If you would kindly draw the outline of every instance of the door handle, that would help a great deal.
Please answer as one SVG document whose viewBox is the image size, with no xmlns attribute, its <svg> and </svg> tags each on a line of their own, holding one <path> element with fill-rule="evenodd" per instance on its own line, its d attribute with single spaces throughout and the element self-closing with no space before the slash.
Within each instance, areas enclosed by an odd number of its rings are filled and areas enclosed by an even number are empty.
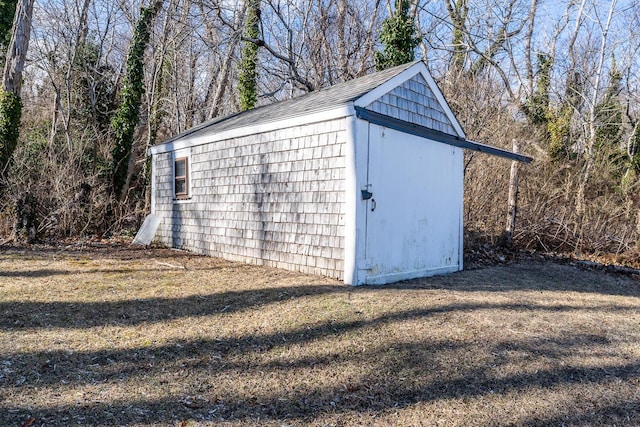
<svg viewBox="0 0 640 427">
<path fill-rule="evenodd" d="M 372 198 L 371 201 L 371 210 L 372 212 L 375 211 L 376 207 L 376 203 L 375 199 Z"/>
</svg>

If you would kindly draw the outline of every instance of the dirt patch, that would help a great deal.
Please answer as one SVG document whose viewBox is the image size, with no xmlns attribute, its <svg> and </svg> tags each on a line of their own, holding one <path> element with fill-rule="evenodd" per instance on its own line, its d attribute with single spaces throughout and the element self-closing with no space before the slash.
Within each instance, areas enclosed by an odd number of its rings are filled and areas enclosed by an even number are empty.
<svg viewBox="0 0 640 427">
<path fill-rule="evenodd" d="M 405 282 L 390 286 L 351 288 L 329 279 L 269 268 L 244 265 L 172 250 L 90 246 L 62 248 L 13 248 L 0 251 L 0 425 L 19 426 L 31 419 L 33 425 L 447 425 L 634 425 L 640 415 L 640 282 L 629 277 L 533 259 L 501 266 L 483 267 L 451 275 Z"/>
</svg>

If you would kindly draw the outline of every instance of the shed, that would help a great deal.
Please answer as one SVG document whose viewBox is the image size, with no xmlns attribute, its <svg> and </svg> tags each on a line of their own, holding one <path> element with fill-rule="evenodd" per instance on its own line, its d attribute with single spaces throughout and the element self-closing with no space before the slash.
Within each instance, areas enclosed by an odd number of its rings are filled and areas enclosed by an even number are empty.
<svg viewBox="0 0 640 427">
<path fill-rule="evenodd" d="M 452 272 L 463 269 L 463 149 L 475 150 L 526 162 L 526 157 L 486 145 L 469 141 L 423 62 L 419 61 L 378 72 L 302 96 L 207 122 L 150 149 L 152 160 L 152 212 L 157 240 L 169 246 L 227 259 L 334 277 L 348 284 L 383 284 L 411 278 Z"/>
</svg>

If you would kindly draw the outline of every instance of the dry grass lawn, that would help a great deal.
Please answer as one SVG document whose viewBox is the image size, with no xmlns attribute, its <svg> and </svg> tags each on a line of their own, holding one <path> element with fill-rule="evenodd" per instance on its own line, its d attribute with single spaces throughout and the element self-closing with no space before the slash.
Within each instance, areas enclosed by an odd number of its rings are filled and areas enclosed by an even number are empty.
<svg viewBox="0 0 640 427">
<path fill-rule="evenodd" d="M 526 261 L 382 287 L 349 288 L 329 279 L 195 256 L 176 251 L 115 248 L 62 250 L 0 251 L 0 426 L 125 425 L 199 426 L 218 425 L 484 425 L 640 425 L 640 281 L 548 262 Z"/>
</svg>

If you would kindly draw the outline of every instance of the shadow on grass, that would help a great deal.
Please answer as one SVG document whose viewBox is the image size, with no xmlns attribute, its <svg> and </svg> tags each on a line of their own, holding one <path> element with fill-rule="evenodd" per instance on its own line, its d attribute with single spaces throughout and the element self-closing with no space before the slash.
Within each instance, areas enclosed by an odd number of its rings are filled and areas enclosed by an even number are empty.
<svg viewBox="0 0 640 427">
<path fill-rule="evenodd" d="M 156 262 L 156 267 L 141 267 L 137 266 L 134 268 L 97 268 L 77 270 L 43 268 L 39 269 L 12 271 L 0 271 L 0 279 L 4 277 L 9 278 L 22 278 L 26 279 L 35 278 L 43 278 L 57 276 L 75 276 L 76 281 L 86 275 L 117 274 L 155 273 L 165 273 L 170 272 L 183 273 L 195 271 L 218 271 L 241 270 L 249 268 L 260 268 L 257 266 L 253 266 L 225 261 L 223 264 L 215 266 L 186 268 L 180 265 L 173 265 L 161 262 Z"/>
<path fill-rule="evenodd" d="M 595 408 L 586 413 L 573 413 L 560 415 L 553 417 L 532 417 L 522 422 L 519 426 L 526 427 L 559 426 L 592 426 L 596 425 L 607 426 L 633 426 L 638 425 L 640 410 L 640 399 L 633 401 L 624 401 L 612 404 L 599 408 Z"/>
<path fill-rule="evenodd" d="M 13 425 L 20 425 L 22 420 L 34 415 L 37 422 L 47 425 L 90 425 L 113 426 L 140 424 L 176 425 L 187 420 L 198 422 L 213 422 L 205 425 L 218 425 L 222 420 L 233 423 L 244 422 L 251 426 L 277 421 L 279 425 L 317 425 L 315 414 L 339 416 L 346 413 L 359 413 L 370 414 L 379 410 L 376 406 L 367 406 L 366 402 L 351 404 L 348 397 L 341 401 L 340 394 L 332 394 L 335 390 L 324 390 L 298 397 L 299 401 L 275 397 L 271 400 L 256 400 L 236 402 L 223 399 L 210 403 L 188 405 L 177 399 L 164 398 L 160 399 L 142 399 L 109 403 L 97 402 L 78 405 L 61 405 L 34 413 L 24 409 L 14 411 L 15 416 Z M 637 425 L 637 416 L 640 412 L 640 403 L 636 401 L 616 403 L 589 412 L 574 414 L 570 413 L 554 417 L 539 416 L 535 419 L 515 424 L 505 424 L 496 419 L 488 425 L 551 426 Z M 401 411 L 402 407 L 395 406 L 388 409 Z M 466 420 L 472 425 L 479 425 L 470 419 Z M 444 385 L 446 389 L 458 386 L 452 383 L 451 387 Z M 7 410 L 0 405 L 0 413 Z"/>
<path fill-rule="evenodd" d="M 69 275 L 73 273 L 67 270 L 45 269 L 36 269 L 38 270 L 18 271 L 0 271 L 0 278 L 6 277 L 7 278 L 42 278 L 55 276 L 60 275 Z"/>
<path fill-rule="evenodd" d="M 362 352 L 348 352 L 303 358 L 292 363 L 273 361 L 263 362 L 257 357 L 240 358 L 236 356 L 269 351 L 275 347 L 304 342 L 390 321 L 388 316 L 359 324 L 322 324 L 306 335 L 303 329 L 271 336 L 258 335 L 237 340 L 207 340 L 183 342 L 177 345 L 152 349 L 142 348 L 120 351 L 91 352 L 79 354 L 42 354 L 37 357 L 47 357 L 46 369 L 56 366 L 61 373 L 57 380 L 67 386 L 75 384 L 74 377 L 93 370 L 94 374 L 83 381 L 95 387 L 129 380 L 143 382 L 151 376 L 170 370 L 180 370 L 180 375 L 195 387 L 196 392 L 205 396 L 193 405 L 186 404 L 187 393 L 159 399 L 150 398 L 108 402 L 88 401 L 81 404 L 55 405 L 30 411 L 29 405 L 9 408 L 0 404 L 0 421 L 16 421 L 14 417 L 30 415 L 44 423 L 119 425 L 139 423 L 175 423 L 180 420 L 257 422 L 268 421 L 311 423 L 324 416 L 397 411 L 418 403 L 448 399 L 491 398 L 495 395 L 576 385 L 588 387 L 599 384 L 640 380 L 640 361 L 591 367 L 558 366 L 501 376 L 501 369 L 517 361 L 511 356 L 498 356 L 507 349 L 516 354 L 527 354 L 531 357 L 557 357 L 567 353 L 598 349 L 608 342 L 598 335 L 569 335 L 554 339 L 527 339 L 481 348 L 483 354 L 497 355 L 488 363 L 457 367 L 449 362 L 478 352 L 478 343 L 442 340 L 435 342 L 395 342 L 392 347 L 380 344 Z M 235 389 L 216 389 L 216 382 L 228 375 L 261 377 L 279 372 L 284 374 L 296 368 L 313 368 L 314 372 L 336 365 L 352 364 L 370 366 L 357 377 L 345 378 L 344 384 L 329 387 L 306 382 L 282 390 L 256 389 L 249 393 L 241 384 Z M 608 406 L 576 413 L 558 408 L 561 413 L 529 419 L 524 425 L 560 425 L 564 422 L 574 425 L 591 425 L 607 416 L 612 420 L 637 419 L 640 409 L 636 402 L 614 403 L 607 397 Z M 33 378 L 20 387 L 36 388 L 50 385 Z M 170 376 L 155 381 L 172 381 Z M 215 388 L 213 395 L 206 394 Z"/>
<path fill-rule="evenodd" d="M 16 246 L 6 245 L 0 247 L 0 255 L 14 256 L 24 260 L 48 260 L 81 259 L 85 260 L 108 259 L 119 260 L 123 261 L 128 260 L 147 260 L 151 257 L 156 256 L 170 257 L 173 259 L 183 259 L 198 258 L 203 256 L 194 253 L 176 249 L 172 249 L 161 247 L 148 247 L 136 245 L 114 243 L 114 244 L 89 243 L 87 244 L 73 244 L 69 245 L 59 244 Z"/>
<path fill-rule="evenodd" d="M 257 308 L 275 302 L 312 295 L 321 295 L 333 293 L 348 293 L 352 289 L 339 285 L 294 285 L 253 290 L 228 291 L 206 295 L 197 295 L 180 298 L 152 298 L 118 301 L 94 302 L 22 302 L 18 301 L 0 302 L 0 328 L 11 330 L 29 328 L 89 328 L 97 326 L 131 326 L 173 320 L 188 317 L 211 316 Z"/>
<path fill-rule="evenodd" d="M 335 339 L 361 338 L 380 328 L 450 313 L 465 313 L 467 320 L 484 311 L 536 313 L 568 313 L 584 311 L 600 314 L 638 312 L 638 308 L 603 304 L 595 307 L 563 304 L 506 303 L 459 303 L 393 312 L 371 318 L 307 325 L 280 333 L 250 335 L 234 338 L 186 340 L 165 345 L 81 352 L 51 351 L 4 354 L 0 371 L 0 424 L 19 425 L 21 417 L 34 416 L 39 424 L 64 425 L 86 424 L 117 425 L 141 423 L 174 424 L 181 420 L 212 421 L 229 420 L 254 424 L 266 421 L 313 423 L 323 417 L 365 413 L 383 413 L 443 399 L 490 398 L 495 395 L 551 388 L 640 382 L 640 361 L 591 367 L 548 364 L 544 369 L 504 374 L 512 364 L 523 366 L 540 359 L 562 360 L 573 354 L 585 353 L 592 357 L 615 356 L 616 346 L 603 335 L 583 333 L 551 338 L 529 337 L 489 344 L 467 340 L 442 339 L 423 342 L 396 342 L 379 344 L 372 341 L 364 351 L 331 350 L 301 357 L 275 357 L 273 352 Z M 182 298 L 158 298 L 97 303 L 37 302 L 0 303 L 0 328 L 13 332 L 31 328 L 86 328 L 104 326 L 134 326 L 189 317 L 210 316 L 256 309 L 281 300 L 337 293 L 379 293 L 397 290 L 490 291 L 503 292 L 527 290 L 581 291 L 580 280 L 603 280 L 583 292 L 637 296 L 637 291 L 616 279 L 590 275 L 566 266 L 536 275 L 531 266 L 523 265 L 514 270 L 497 268 L 402 283 L 390 286 L 353 289 L 338 285 L 304 285 L 226 292 Z M 40 390 L 81 386 L 98 387 L 130 382 L 144 385 L 148 380 L 159 381 L 158 387 L 167 387 L 161 398 L 148 397 L 106 401 L 87 400 L 77 404 L 48 402 L 45 406 L 27 402 L 15 408 L 2 403 L 5 391 L 37 395 Z M 524 425 L 596 425 L 609 416 L 615 424 L 640 417 L 640 408 L 635 400 L 620 402 L 597 395 L 593 399 L 607 405 L 599 408 L 573 409 L 526 419 Z M 249 398 L 245 387 L 220 389 L 218 383 L 231 376 L 259 379 L 267 375 L 289 375 L 292 370 L 306 370 L 306 382 L 293 381 L 297 387 L 255 389 Z M 314 382 L 311 371 L 321 375 L 333 366 L 359 365 L 358 375 L 335 387 Z M 479 355 L 487 360 L 456 367 L 456 362 Z M 205 396 L 194 405 L 184 402 L 191 393 Z M 173 377 L 168 373 L 181 375 L 180 386 L 168 387 Z M 625 292 L 615 292 L 622 284 L 628 288 Z M 533 279 L 521 278 L 527 272 Z"/>
<path fill-rule="evenodd" d="M 598 271 L 585 270 L 574 266 L 550 262 L 533 262 L 529 261 L 501 266 L 496 266 L 464 271 L 445 276 L 422 278 L 391 285 L 396 288 L 407 289 L 418 289 L 423 288 L 452 290 L 466 292 L 499 292 L 522 291 L 543 291 L 589 293 L 605 295 L 640 297 L 640 282 L 625 276 Z"/>
<path fill-rule="evenodd" d="M 352 288 L 340 285 L 293 285 L 280 287 L 251 290 L 229 291 L 204 295 L 196 295 L 180 298 L 152 298 L 118 301 L 92 302 L 47 302 L 21 301 L 0 302 L 0 328 L 10 330 L 33 328 L 90 328 L 98 326 L 133 326 L 190 317 L 212 316 L 254 309 L 276 302 L 314 295 L 321 295 L 341 293 L 346 294 L 361 292 L 368 293 L 394 289 L 394 287 L 384 287 Z M 515 304 L 464 304 L 434 308 L 430 313 L 438 313 L 451 311 L 492 310 L 500 309 L 504 310 L 568 311 L 582 310 L 583 308 L 565 304 L 543 305 Z M 635 311 L 634 308 L 613 305 L 589 306 L 590 311 Z M 413 316 L 417 313 L 400 313 L 393 316 L 399 319 Z M 463 286 L 445 286 L 441 289 L 468 290 Z M 395 289 L 407 289 L 408 285 L 396 285 Z M 419 312 L 418 315 L 427 315 L 427 312 Z"/>
<path fill-rule="evenodd" d="M 607 295 L 640 297 L 640 282 L 624 276 L 598 271 L 585 270 L 569 265 L 550 262 L 539 263 L 531 261 L 500 266 L 495 266 L 463 271 L 447 275 L 422 278 L 387 285 L 355 287 L 336 285 L 336 292 L 341 288 L 346 292 L 358 290 L 373 292 L 381 290 L 414 290 L 437 289 L 472 292 L 544 291 L 589 293 Z M 176 262 L 176 268 L 170 268 L 168 264 L 159 261 L 155 267 L 115 268 L 97 268 L 74 270 L 45 268 L 19 271 L 0 271 L 0 278 L 42 278 L 65 275 L 75 275 L 80 276 L 92 274 L 98 275 L 103 274 L 125 275 L 149 272 L 165 273 L 170 272 L 180 273 L 194 271 L 221 271 L 259 269 L 263 267 L 221 260 L 219 265 L 199 266 L 182 269 L 180 258 L 189 258 L 181 253 Z M 312 286 L 300 285 L 307 290 Z"/>
<path fill-rule="evenodd" d="M 281 360 L 264 364 L 233 362 L 249 354 L 261 354 L 298 345 L 305 345 L 331 338 L 347 338 L 401 322 L 413 321 L 454 312 L 465 312 L 471 315 L 480 310 L 517 310 L 521 306 L 504 304 L 488 304 L 476 305 L 465 304 L 445 306 L 430 310 L 410 310 L 382 315 L 373 319 L 339 322 L 330 321 L 314 326 L 303 326 L 283 333 L 246 335 L 242 337 L 180 341 L 158 346 L 151 345 L 123 350 L 108 350 L 71 352 L 63 350 L 22 353 L 6 359 L 13 366 L 23 365 L 26 370 L 31 370 L 29 375 L 15 373 L 4 378 L 10 383 L 20 382 L 18 377 L 23 376 L 25 380 L 18 388 L 53 385 L 62 381 L 66 384 L 86 384 L 116 381 L 121 378 L 131 378 L 163 371 L 169 366 L 196 369 L 205 368 L 208 373 L 231 371 L 253 372 L 258 374 L 262 371 L 325 366 L 338 362 L 377 360 L 391 347 L 393 356 L 397 350 L 392 346 L 345 357 L 338 352 L 330 352 L 324 357 L 303 357 L 293 361 Z M 560 358 L 574 353 L 579 348 L 591 348 L 595 346 L 606 346 L 611 343 L 605 338 L 597 335 L 580 334 L 561 341 L 541 338 L 524 340 L 525 344 L 508 342 L 496 345 L 491 351 L 496 363 L 504 364 L 514 361 L 512 356 L 501 356 L 509 351 L 525 351 L 532 359 L 536 357 Z M 435 341 L 418 345 L 411 343 L 413 350 L 423 349 L 425 354 L 436 354 L 441 351 L 452 351 L 476 346 L 455 341 Z M 529 311 L 556 311 L 557 307 L 528 307 Z M 407 344 L 399 342 L 407 359 L 412 358 L 412 352 L 407 351 Z M 411 369 L 413 363 L 408 363 L 406 368 Z"/>
</svg>

